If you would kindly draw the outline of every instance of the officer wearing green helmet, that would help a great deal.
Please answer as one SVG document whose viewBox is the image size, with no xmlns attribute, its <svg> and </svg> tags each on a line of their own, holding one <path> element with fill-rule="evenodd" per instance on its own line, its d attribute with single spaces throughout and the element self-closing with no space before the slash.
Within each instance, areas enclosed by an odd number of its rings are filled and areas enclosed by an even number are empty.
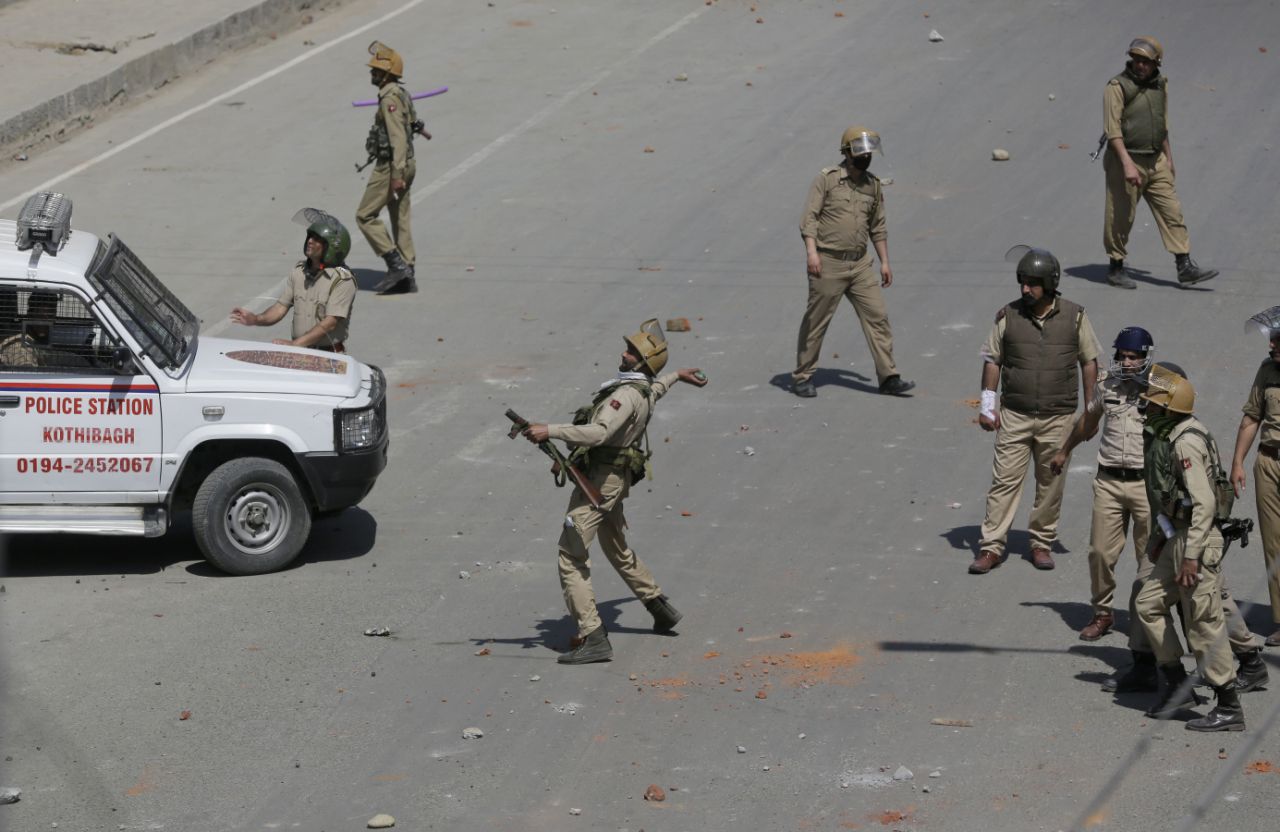
<svg viewBox="0 0 1280 832">
<path fill-rule="evenodd" d="M 1007 261 L 1016 261 L 1021 297 L 1001 308 L 982 352 L 983 362 L 979 423 L 983 430 L 996 432 L 992 480 L 987 499 L 978 555 L 969 567 L 970 574 L 986 574 L 1003 563 L 1007 536 L 1016 513 L 1028 467 L 1034 464 L 1035 498 L 1029 522 L 1031 562 L 1038 570 L 1054 569 L 1051 550 L 1056 540 L 1065 479 L 1055 476 L 1051 465 L 1071 425 L 1082 387 L 1085 409 L 1089 408 L 1097 383 L 1097 340 L 1083 308 L 1059 295 L 1060 264 L 1049 251 L 1024 245 L 1013 247 L 1006 255 Z"/>
<path fill-rule="evenodd" d="M 293 217 L 294 221 L 308 227 L 303 250 L 305 259 L 295 265 L 278 300 L 264 312 L 258 313 L 239 307 L 232 310 L 230 318 L 233 322 L 248 326 L 270 326 L 280 321 L 290 309 L 294 310 L 291 339 L 273 339 L 273 343 L 343 353 L 356 292 L 356 282 L 344 263 L 351 244 L 349 232 L 334 216 L 318 209 L 304 208 Z"/>
</svg>

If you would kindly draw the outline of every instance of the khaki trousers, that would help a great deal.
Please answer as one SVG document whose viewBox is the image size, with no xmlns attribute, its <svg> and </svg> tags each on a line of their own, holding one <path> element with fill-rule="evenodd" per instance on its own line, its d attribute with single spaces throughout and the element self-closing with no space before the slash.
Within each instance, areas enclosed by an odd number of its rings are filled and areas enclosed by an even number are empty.
<svg viewBox="0 0 1280 832">
<path fill-rule="evenodd" d="M 357 225 L 378 257 L 382 257 L 394 250 L 398 250 L 408 265 L 413 265 L 416 259 L 411 226 L 411 190 L 416 171 L 415 160 L 409 160 L 406 165 L 404 180 L 407 186 L 396 199 L 392 200 L 390 164 L 381 162 L 376 164 L 371 174 L 356 214 Z M 391 230 L 390 235 L 379 216 L 383 208 L 388 208 Z"/>
<path fill-rule="evenodd" d="M 814 374 L 825 334 L 842 297 L 848 298 L 857 313 L 875 368 L 878 382 L 882 383 L 888 378 L 898 374 L 892 356 L 892 335 L 880 283 L 880 276 L 869 253 L 858 261 L 843 261 L 820 253 L 822 277 L 809 276 L 807 308 L 799 331 L 797 365 L 792 378 L 797 383 L 806 381 Z"/>
<path fill-rule="evenodd" d="M 580 489 L 575 488 L 568 509 L 564 528 L 559 543 L 559 575 L 565 602 L 578 627 L 578 636 L 584 637 L 601 626 L 592 585 L 588 549 L 598 534 L 602 551 L 627 585 L 640 600 L 647 601 L 661 594 L 650 571 L 628 546 L 623 532 L 626 524 L 622 504 L 629 491 L 628 476 L 615 466 L 592 466 L 588 476 L 600 490 L 604 499 L 599 509 L 592 507 Z"/>
<path fill-rule="evenodd" d="M 1205 680 L 1213 686 L 1226 685 L 1235 678 L 1235 666 L 1226 626 L 1222 596 L 1222 579 L 1220 571 L 1201 566 L 1201 579 L 1192 590 L 1176 585 L 1175 578 L 1186 549 L 1186 530 L 1182 529 L 1173 540 L 1168 541 L 1150 576 L 1144 584 L 1135 603 L 1141 624 L 1153 649 L 1158 663 L 1162 665 L 1180 661 L 1183 650 L 1168 613 L 1175 603 L 1181 603 L 1189 648 L 1196 658 Z"/>
<path fill-rule="evenodd" d="M 1129 596 L 1130 625 L 1129 644 L 1131 650 L 1151 652 L 1138 621 L 1134 604 L 1142 584 L 1155 566 L 1145 555 L 1151 524 L 1149 505 L 1144 480 L 1124 480 L 1099 471 L 1095 479 L 1090 544 L 1088 559 L 1091 587 L 1091 598 L 1095 614 L 1112 614 L 1116 584 L 1116 566 L 1124 547 L 1128 530 L 1131 524 L 1137 568 Z"/>
<path fill-rule="evenodd" d="M 1256 506 L 1265 564 L 1267 571 L 1273 621 L 1280 626 L 1280 578 L 1277 574 L 1277 560 L 1280 556 L 1280 462 L 1258 453 L 1253 470 Z"/>
<path fill-rule="evenodd" d="M 1008 533 L 1017 510 L 1028 467 L 1034 460 L 1035 496 L 1028 526 L 1033 547 L 1051 548 L 1057 537 L 1057 530 L 1066 477 L 1051 474 L 1050 463 L 1073 419 L 1074 414 L 1035 417 L 1022 414 L 1004 407 L 1000 409 L 1001 426 L 996 435 L 991 487 L 987 496 L 985 517 L 981 527 L 980 550 L 990 550 L 999 555 L 1004 553 Z"/>
<path fill-rule="evenodd" d="M 1151 210 L 1166 250 L 1174 254 L 1184 254 L 1190 251 L 1189 238 L 1167 159 L 1163 153 L 1151 155 L 1135 155 L 1131 157 L 1140 172 L 1140 185 L 1130 186 L 1124 179 L 1123 166 L 1116 154 L 1108 148 L 1104 156 L 1104 167 L 1106 179 L 1106 198 L 1104 228 L 1104 246 L 1109 258 L 1119 260 L 1126 259 L 1128 238 L 1134 222 L 1139 198 L 1145 198 Z"/>
</svg>

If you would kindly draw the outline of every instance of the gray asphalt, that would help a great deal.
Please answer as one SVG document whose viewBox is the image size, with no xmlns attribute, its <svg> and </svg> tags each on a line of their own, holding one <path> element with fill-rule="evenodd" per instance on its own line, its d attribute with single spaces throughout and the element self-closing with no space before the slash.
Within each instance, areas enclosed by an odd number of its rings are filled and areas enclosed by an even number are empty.
<svg viewBox="0 0 1280 832">
<path fill-rule="evenodd" d="M 1017 295 L 1005 249 L 1020 242 L 1050 247 L 1064 263 L 1064 294 L 1084 304 L 1105 344 L 1126 324 L 1152 329 L 1160 356 L 1183 364 L 1201 393 L 1199 412 L 1227 448 L 1264 344 L 1241 323 L 1275 299 L 1275 95 L 1280 19 L 1273 4 L 956 2 L 948 4 L 659 0 L 644 4 L 444 3 L 425 5 L 184 119 L 63 181 L 80 228 L 120 234 L 219 335 L 230 306 L 267 296 L 301 249 L 292 213 L 307 204 L 350 216 L 363 187 L 356 173 L 369 113 L 347 103 L 369 95 L 363 47 L 375 36 L 404 51 L 410 88 L 451 87 L 420 108 L 436 140 L 420 143 L 415 209 L 420 295 L 358 298 L 349 348 L 389 372 L 392 464 L 360 508 L 321 523 L 299 566 L 277 575 L 230 580 L 205 567 L 184 531 L 154 541 L 10 537 L 3 574 L 2 783 L 24 788 L 21 803 L 0 807 L 0 829 L 355 830 L 380 811 L 397 817 L 397 829 L 843 829 L 1066 830 L 1147 727 L 1143 698 L 1114 700 L 1096 686 L 1128 657 L 1120 635 L 1086 646 L 1073 632 L 1089 619 L 1086 559 L 1093 446 L 1073 459 L 1056 572 L 1041 574 L 1020 558 L 1027 537 L 1015 531 L 1010 562 L 984 579 L 966 575 L 990 475 L 991 439 L 974 425 L 982 340 L 997 308 Z M 565 419 L 615 367 L 623 334 L 650 316 L 694 323 L 671 338 L 673 366 L 703 366 L 711 386 L 674 390 L 652 423 L 656 476 L 628 501 L 632 542 L 685 616 L 678 638 L 651 635 L 647 615 L 597 554 L 596 588 L 616 652 L 612 664 L 564 669 L 554 659 L 569 636 L 553 562 L 567 491 L 555 491 L 537 450 L 505 438 L 507 406 L 533 419 Z M 912 399 L 881 398 L 853 313 L 843 308 L 827 338 L 816 400 L 784 392 L 806 289 L 797 223 L 806 188 L 852 122 L 881 131 L 894 285 L 887 293 L 900 368 L 921 386 Z M 1195 257 L 1223 274 L 1200 291 L 1180 291 L 1145 207 L 1131 239 L 1132 264 L 1149 273 L 1132 293 L 1102 283 L 1102 167 L 1087 160 L 1100 131 L 1102 88 L 1138 33 L 1163 39 L 1171 83 L 1172 141 Z M 1224 765 L 1240 765 L 1203 828 L 1271 830 L 1280 800 L 1267 769 L 1280 750 L 1269 735 L 1242 761 L 1224 760 L 1254 735 L 1195 736 L 1168 724 L 1093 829 L 1168 830 Z M 350 1 L 295 35 L 217 63 L 27 163 L 0 168 L 0 200 L 9 200 L 248 80 L 399 5 Z M 1231 554 L 1227 576 L 1241 597 L 1262 602 L 1260 545 Z M 367 286 L 382 265 L 358 239 L 350 262 Z M 1276 692 L 1245 697 L 1256 733 Z M 649 783 L 668 790 L 665 803 L 642 800 Z M 1261 607 L 1248 617 L 1265 634 L 1270 618 Z M 362 636 L 373 625 L 394 630 L 387 640 Z M 900 764 L 916 779 L 891 782 Z"/>
</svg>

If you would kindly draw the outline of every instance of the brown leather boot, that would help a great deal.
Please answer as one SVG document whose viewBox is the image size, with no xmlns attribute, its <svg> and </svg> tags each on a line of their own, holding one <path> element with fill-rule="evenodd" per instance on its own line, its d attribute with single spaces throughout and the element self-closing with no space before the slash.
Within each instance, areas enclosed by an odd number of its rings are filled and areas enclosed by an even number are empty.
<svg viewBox="0 0 1280 832">
<path fill-rule="evenodd" d="M 992 550 L 983 550 L 971 564 L 968 570 L 970 574 L 985 574 L 1001 565 L 1001 556 Z"/>
<path fill-rule="evenodd" d="M 1031 551 L 1033 566 L 1038 569 L 1047 571 L 1055 569 L 1055 564 L 1049 549 L 1042 547 L 1032 547 Z"/>
<path fill-rule="evenodd" d="M 1097 641 L 1109 632 L 1112 628 L 1114 624 L 1114 616 L 1110 613 L 1096 613 L 1091 622 L 1081 630 L 1079 636 L 1080 640 L 1089 641 Z"/>
</svg>

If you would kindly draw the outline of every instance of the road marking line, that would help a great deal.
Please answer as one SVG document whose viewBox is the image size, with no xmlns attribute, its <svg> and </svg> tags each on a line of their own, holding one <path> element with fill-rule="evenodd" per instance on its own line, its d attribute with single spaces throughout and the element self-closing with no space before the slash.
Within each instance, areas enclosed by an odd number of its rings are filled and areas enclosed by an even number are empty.
<svg viewBox="0 0 1280 832">
<path fill-rule="evenodd" d="M 130 139 L 7 201 L 0 204 L 0 212 L 20 203 L 33 194 L 49 190 L 70 178 L 201 112 L 280 74 L 332 48 L 364 33 L 426 2 L 426 0 L 410 0 L 410 2 L 331 41 L 315 47 L 283 64 L 162 122 Z"/>
</svg>

